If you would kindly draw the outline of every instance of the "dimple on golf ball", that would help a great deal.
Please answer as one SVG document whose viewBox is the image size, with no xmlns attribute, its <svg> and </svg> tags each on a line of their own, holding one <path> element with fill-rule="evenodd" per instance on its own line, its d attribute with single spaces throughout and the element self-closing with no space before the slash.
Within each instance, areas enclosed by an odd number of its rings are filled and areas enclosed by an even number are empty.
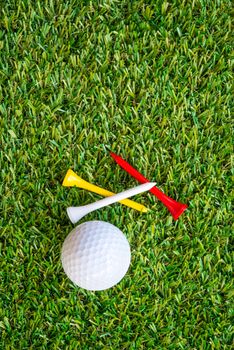
<svg viewBox="0 0 234 350">
<path fill-rule="evenodd" d="M 107 222 L 99 221 L 89 221 L 75 227 L 66 238 L 62 247 L 61 259 L 63 268 L 65 272 L 72 282 L 85 289 L 95 291 L 107 289 L 117 284 L 124 276 L 129 268 L 131 256 L 129 243 L 123 233 L 115 226 Z"/>
</svg>

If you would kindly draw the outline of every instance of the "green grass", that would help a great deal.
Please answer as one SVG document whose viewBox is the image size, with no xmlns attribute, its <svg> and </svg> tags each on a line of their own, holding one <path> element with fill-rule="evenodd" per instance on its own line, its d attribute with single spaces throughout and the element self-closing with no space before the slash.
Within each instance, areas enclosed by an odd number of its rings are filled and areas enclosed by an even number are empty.
<svg viewBox="0 0 234 350">
<path fill-rule="evenodd" d="M 57 1 L 1 0 L 0 14 L 0 160 L 1 168 L 0 191 L 1 195 L 0 240 L 0 350 L 45 349 L 117 350 L 130 349 L 201 350 L 232 349 L 233 329 L 231 319 L 233 315 L 233 266 L 231 241 L 233 216 L 231 210 L 233 170 L 232 147 L 232 86 L 231 53 L 232 44 L 231 25 L 231 1 L 222 0 L 206 1 L 153 1 L 147 0 Z M 60 252 L 63 241 L 73 227 L 64 211 L 68 205 L 89 203 L 101 197 L 82 190 L 63 188 L 61 184 L 67 169 L 71 168 L 88 181 L 117 192 L 133 186 L 137 183 L 117 166 L 108 154 L 110 149 L 121 155 L 157 184 L 166 194 L 190 205 L 179 221 L 174 222 L 166 208 L 151 195 L 138 195 L 135 199 L 151 208 L 150 213 L 142 214 L 118 204 L 88 215 L 83 221 L 90 219 L 106 220 L 118 226 L 126 235 L 131 245 L 132 259 L 130 268 L 124 279 L 114 288 L 101 292 L 88 292 L 73 285 L 64 274 L 60 261 Z"/>
</svg>

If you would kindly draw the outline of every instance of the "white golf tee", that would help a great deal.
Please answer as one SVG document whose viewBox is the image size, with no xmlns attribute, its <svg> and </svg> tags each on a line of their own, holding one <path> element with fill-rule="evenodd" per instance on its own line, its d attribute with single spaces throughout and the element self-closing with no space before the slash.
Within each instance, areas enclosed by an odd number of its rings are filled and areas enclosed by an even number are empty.
<svg viewBox="0 0 234 350">
<path fill-rule="evenodd" d="M 114 203 L 121 200 L 131 197 L 135 195 L 149 190 L 157 184 L 154 182 L 149 182 L 144 184 L 143 184 L 117 194 L 100 200 L 96 202 L 84 206 L 76 207 L 68 207 L 67 209 L 67 213 L 72 223 L 74 224 L 80 220 L 83 217 L 89 213 L 96 210 Z"/>
</svg>

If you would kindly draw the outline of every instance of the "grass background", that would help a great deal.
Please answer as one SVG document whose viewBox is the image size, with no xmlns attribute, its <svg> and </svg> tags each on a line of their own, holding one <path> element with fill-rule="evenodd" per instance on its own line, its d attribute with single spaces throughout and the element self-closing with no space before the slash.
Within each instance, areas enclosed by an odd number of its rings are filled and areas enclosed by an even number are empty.
<svg viewBox="0 0 234 350">
<path fill-rule="evenodd" d="M 0 107 L 1 149 L 0 156 L 1 172 L 0 191 L 1 195 L 0 242 L 1 279 L 0 290 L 0 349 L 119 349 L 231 349 L 233 344 L 232 305 L 233 298 L 231 241 L 232 223 L 231 200 L 232 196 L 231 157 L 232 148 L 231 89 L 232 84 L 231 57 L 232 40 L 231 29 L 231 1 L 146 1 L 110 1 L 1 0 L 0 21 Z M 74 286 L 65 276 L 60 261 L 60 252 L 63 241 L 73 227 L 66 215 L 65 208 L 70 205 L 89 203 L 101 197 L 75 188 L 63 188 L 61 184 L 67 169 L 71 168 L 86 180 L 117 192 L 135 185 L 135 181 L 116 165 L 108 154 L 110 149 L 121 155 L 157 184 L 166 193 L 176 199 L 189 204 L 189 208 L 176 223 L 165 208 L 152 196 L 144 194 L 134 198 L 152 209 L 149 213 L 143 215 L 118 204 L 91 214 L 83 220 L 96 219 L 109 221 L 124 231 L 131 245 L 132 261 L 128 273 L 118 285 L 107 291 L 92 293 Z"/>
</svg>

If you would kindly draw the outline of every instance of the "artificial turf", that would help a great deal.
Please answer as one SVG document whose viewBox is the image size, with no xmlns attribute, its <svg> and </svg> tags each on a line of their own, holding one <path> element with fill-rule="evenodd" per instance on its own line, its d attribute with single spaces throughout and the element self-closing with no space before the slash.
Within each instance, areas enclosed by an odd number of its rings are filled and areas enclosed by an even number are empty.
<svg viewBox="0 0 234 350">
<path fill-rule="evenodd" d="M 233 266 L 231 241 L 233 215 L 231 211 L 232 187 L 232 87 L 231 53 L 233 38 L 231 31 L 231 0 L 194 1 L 110 1 L 2 0 L 0 12 L 0 111 L 1 145 L 0 156 L 1 168 L 0 191 L 1 195 L 0 246 L 0 349 L 56 349 L 107 350 L 140 349 L 195 350 L 232 349 L 233 329 L 231 319 L 233 315 Z M 147 214 L 141 214 L 120 204 L 116 204 L 89 215 L 81 221 L 97 219 L 111 222 L 125 233 L 131 245 L 132 257 L 131 266 L 125 277 L 117 286 L 102 292 L 88 292 L 72 284 L 63 272 L 60 260 L 60 252 L 63 241 L 72 228 L 65 211 L 66 206 L 89 203 L 101 197 L 76 188 L 65 188 L 60 185 L 66 172 L 70 167 L 86 180 L 116 192 L 136 185 L 136 181 L 117 166 L 109 155 L 109 149 L 120 154 L 171 197 L 189 204 L 189 208 L 176 223 L 164 206 L 154 197 L 148 194 L 139 195 L 134 198 L 151 209 Z"/>
</svg>

